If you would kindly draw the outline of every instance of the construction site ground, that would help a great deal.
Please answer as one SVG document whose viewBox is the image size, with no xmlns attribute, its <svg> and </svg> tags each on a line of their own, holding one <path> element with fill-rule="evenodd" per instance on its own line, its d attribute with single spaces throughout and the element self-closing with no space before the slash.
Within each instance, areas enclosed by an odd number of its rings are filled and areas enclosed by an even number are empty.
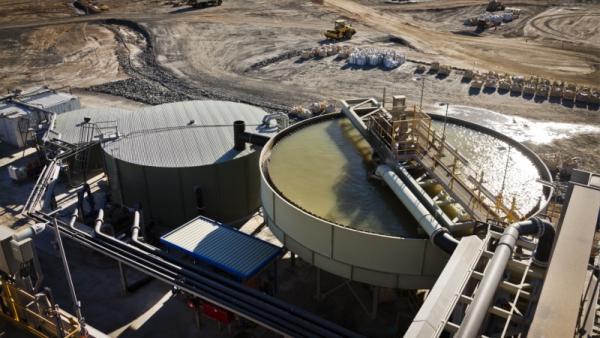
<svg viewBox="0 0 600 338">
<path fill-rule="evenodd" d="M 83 106 L 114 106 L 133 110 L 143 106 L 192 99 L 218 99 L 245 102 L 273 111 L 289 111 L 292 106 L 353 97 L 382 97 L 385 87 L 388 98 L 394 94 L 406 95 L 411 104 L 419 104 L 423 82 L 423 107 L 425 111 L 442 113 L 441 104 L 477 109 L 482 108 L 511 117 L 515 125 L 532 136 L 523 141 L 538 153 L 560 153 L 567 157 L 581 157 L 580 167 L 600 172 L 600 111 L 597 105 L 583 105 L 473 90 L 462 79 L 462 68 L 548 78 L 600 88 L 600 3 L 592 1 L 503 1 L 506 5 L 523 9 L 520 18 L 496 28 L 477 33 L 474 27 L 463 26 L 463 20 L 484 12 L 486 0 L 438 0 L 393 4 L 380 0 L 337 0 L 311 1 L 283 0 L 224 0 L 222 6 L 197 9 L 167 5 L 163 0 L 101 1 L 111 8 L 102 14 L 82 15 L 67 0 L 19 1 L 0 0 L 0 91 L 44 85 L 56 88 L 67 87 L 81 98 Z M 81 269 L 80 282 L 90 288 L 110 287 L 114 297 L 104 302 L 90 298 L 83 301 L 103 308 L 87 310 L 92 324 L 117 336 L 116 331 L 159 302 L 169 288 L 156 282 L 148 290 L 147 306 L 141 310 L 116 297 L 119 289 L 114 263 L 100 257 L 91 257 L 92 262 L 109 270 Z M 351 67 L 335 56 L 301 61 L 298 52 L 327 43 L 321 34 L 340 18 L 347 19 L 359 32 L 345 45 L 394 49 L 406 54 L 408 62 L 389 72 L 378 67 Z M 22 152 L 0 143 L 1 156 L 0 169 L 0 224 L 5 227 L 21 222 L 17 216 L 33 183 L 17 185 L 10 182 L 6 172 L 9 163 L 23 163 Z M 449 77 L 415 73 L 418 65 L 428 65 L 435 61 L 455 67 Z M 300 270 L 282 270 L 281 274 L 298 274 L 307 292 L 314 292 L 314 269 L 301 266 Z M 139 331 L 127 329 L 123 337 L 153 336 L 162 337 L 167 331 L 158 322 Z M 70 311 L 66 289 L 58 273 L 50 271 L 47 280 Z M 293 300 L 326 315 L 332 312 L 306 294 L 297 294 Z M 166 317 L 189 323 L 190 318 L 182 303 L 164 313 Z M 555 137 L 536 139 L 536 127 L 555 126 L 566 133 Z M 112 325 L 107 317 L 96 315 L 111 308 L 124 308 L 123 322 Z M 368 330 L 394 322 L 399 333 L 411 321 L 406 318 L 387 318 L 385 322 L 372 322 Z M 362 313 L 358 307 L 340 300 L 337 309 L 355 308 L 352 314 L 333 319 L 344 324 Z M 59 265 L 55 252 L 48 246 L 44 266 Z M 291 298 L 302 285 L 281 285 Z M 67 248 L 75 256 L 94 255 L 81 249 Z M 133 304 L 141 304 L 134 294 L 128 298 Z M 394 336 L 394 332 L 375 332 L 381 336 Z M 480 118 L 476 122 L 486 125 L 486 118 Z M 172 327 L 185 327 L 175 321 Z M 157 329 L 154 336 L 148 330 Z"/>
<path fill-rule="evenodd" d="M 0 86 L 2 90 L 45 84 L 54 87 L 70 86 L 91 93 L 107 93 L 150 104 L 192 99 L 223 99 L 250 103 L 272 110 L 289 110 L 291 106 L 355 96 L 381 96 L 384 87 L 390 94 L 403 93 L 413 102 L 419 102 L 421 83 L 415 73 L 417 64 L 436 61 L 462 69 L 503 72 L 528 76 L 533 75 L 590 86 L 600 86 L 600 4 L 578 1 L 506 1 L 506 5 L 522 8 L 522 15 L 512 22 L 477 34 L 474 28 L 463 25 L 463 19 L 484 12 L 485 1 L 454 0 L 392 4 L 378 0 L 327 0 L 322 3 L 290 0 L 260 1 L 228 0 L 219 7 L 196 9 L 167 5 L 162 1 L 103 1 L 112 9 L 99 15 L 79 15 L 67 1 L 50 0 L 42 2 L 24 2 L 0 1 L 3 16 L 0 20 Z M 425 75 L 424 108 L 429 111 L 439 102 L 484 108 L 506 114 L 547 121 L 600 125 L 600 114 L 597 106 L 582 107 L 497 94 L 472 93 L 456 69 L 449 77 L 442 79 Z M 383 47 L 403 51 L 410 61 L 395 70 L 387 71 L 377 68 L 351 68 L 342 60 L 331 57 L 300 62 L 298 56 L 299 51 L 323 44 L 322 31 L 330 29 L 335 18 L 345 18 L 357 28 L 358 34 L 346 44 L 359 47 Z M 600 133 L 583 133 L 548 143 L 530 145 L 540 153 L 558 152 L 581 157 L 584 169 L 600 170 L 600 155 L 592 150 L 600 143 Z"/>
</svg>

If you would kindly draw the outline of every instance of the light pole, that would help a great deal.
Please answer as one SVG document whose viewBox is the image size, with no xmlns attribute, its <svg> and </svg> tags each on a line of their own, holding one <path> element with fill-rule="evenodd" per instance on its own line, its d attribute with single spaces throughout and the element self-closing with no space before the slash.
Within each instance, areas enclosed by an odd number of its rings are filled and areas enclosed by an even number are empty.
<svg viewBox="0 0 600 338">
<path fill-rule="evenodd" d="M 447 122 L 448 113 L 449 107 L 449 103 L 445 103 L 446 107 L 446 109 L 444 119 L 443 130 L 442 137 L 442 141 L 445 141 L 445 134 Z"/>
<path fill-rule="evenodd" d="M 501 187 L 501 194 L 503 194 L 505 186 L 505 183 L 507 175 L 509 165 L 510 161 L 510 155 L 511 147 L 510 143 L 508 149 L 507 153 L 507 157 L 504 172 L 504 174 Z"/>
<path fill-rule="evenodd" d="M 420 104 L 420 110 L 422 113 L 422 108 L 424 92 L 425 78 L 424 76 L 421 76 L 422 83 L 421 86 Z"/>
</svg>

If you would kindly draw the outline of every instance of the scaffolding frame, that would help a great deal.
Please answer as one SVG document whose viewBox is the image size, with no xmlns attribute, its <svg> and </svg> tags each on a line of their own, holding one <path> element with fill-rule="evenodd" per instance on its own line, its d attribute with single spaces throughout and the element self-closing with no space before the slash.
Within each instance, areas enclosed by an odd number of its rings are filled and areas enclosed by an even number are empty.
<svg viewBox="0 0 600 338">
<path fill-rule="evenodd" d="M 520 220 L 524 218 L 516 209 L 514 199 L 510 206 L 504 205 L 503 191 L 496 195 L 486 188 L 484 178 L 486 173 L 477 171 L 470 166 L 469 161 L 445 140 L 445 135 L 438 132 L 432 127 L 432 121 L 429 116 L 416 108 L 406 109 L 403 104 L 394 104 L 390 113 L 381 103 L 371 97 L 370 99 L 342 100 L 343 110 L 347 116 L 355 116 L 353 123 L 359 123 L 366 131 L 363 135 L 382 159 L 387 162 L 415 162 L 418 166 L 426 171 L 428 175 L 441 185 L 452 199 L 454 203 L 458 203 L 474 220 L 485 222 L 490 219 L 510 223 Z"/>
</svg>

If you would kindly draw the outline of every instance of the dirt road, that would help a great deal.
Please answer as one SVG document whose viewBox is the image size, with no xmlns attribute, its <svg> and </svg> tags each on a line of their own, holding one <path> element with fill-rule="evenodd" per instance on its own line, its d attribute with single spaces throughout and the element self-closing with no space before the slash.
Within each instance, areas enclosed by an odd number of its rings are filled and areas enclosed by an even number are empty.
<svg viewBox="0 0 600 338">
<path fill-rule="evenodd" d="M 600 63 L 600 33 L 595 21 L 600 10 L 600 5 L 574 5 L 562 0 L 552 7 L 541 1 L 506 1 L 522 8 L 524 14 L 515 22 L 504 25 L 497 31 L 487 31 L 478 35 L 468 34 L 462 23 L 463 17 L 475 15 L 483 10 L 482 1 L 468 0 L 432 1 L 393 6 L 378 0 L 326 0 L 324 4 L 291 0 L 227 0 L 222 6 L 198 10 L 162 6 L 160 1 L 115 2 L 116 10 L 96 16 L 74 16 L 68 7 L 64 13 L 47 14 L 34 12 L 30 17 L 19 15 L 12 21 L 0 21 L 0 61 L 4 66 L 0 74 L 1 89 L 40 84 L 77 86 L 152 104 L 179 100 L 212 98 L 245 102 L 274 110 L 288 110 L 291 106 L 319 100 L 335 101 L 347 96 L 380 96 L 384 87 L 391 93 L 403 93 L 413 102 L 418 102 L 422 84 L 415 75 L 416 62 L 440 61 L 458 67 L 516 73 L 527 76 L 533 74 L 566 81 L 598 86 Z M 600 114 L 593 108 L 571 106 L 492 93 L 470 93 L 460 74 L 456 72 L 444 80 L 426 76 L 424 95 L 424 108 L 431 109 L 440 102 L 481 107 L 507 114 L 527 117 L 532 119 L 600 125 Z M 338 17 L 348 18 L 360 32 L 348 44 L 352 46 L 390 48 L 405 53 L 412 61 L 393 71 L 384 71 L 378 68 L 354 69 L 333 58 L 300 62 L 297 55 L 301 50 L 312 48 L 323 42 L 322 33 Z M 600 144 L 600 135 L 578 138 L 579 149 L 584 149 L 590 142 Z M 546 149 L 573 152 L 575 143 L 563 142 Z M 600 154 L 590 167 L 600 167 Z M 49 7 L 55 6 L 54 0 L 48 0 Z"/>
<path fill-rule="evenodd" d="M 584 52 L 566 48 L 562 48 L 562 44 L 556 47 L 520 38 L 507 39 L 499 37 L 489 36 L 484 39 L 474 36 L 461 35 L 448 32 L 433 31 L 418 25 L 411 20 L 399 21 L 396 17 L 350 0 L 325 0 L 325 6 L 379 31 L 397 34 L 408 41 L 430 58 L 464 68 L 472 68 L 476 61 L 478 68 L 517 74 L 531 74 L 590 85 L 597 85 L 600 77 L 600 48 L 596 46 L 588 46 Z M 588 14 L 591 20 L 599 13 Z"/>
</svg>

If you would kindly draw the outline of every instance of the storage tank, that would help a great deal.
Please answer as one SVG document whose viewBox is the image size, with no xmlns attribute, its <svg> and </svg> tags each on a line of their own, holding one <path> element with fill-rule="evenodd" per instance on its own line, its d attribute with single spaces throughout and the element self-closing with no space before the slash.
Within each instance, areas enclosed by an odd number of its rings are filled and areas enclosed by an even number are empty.
<svg viewBox="0 0 600 338">
<path fill-rule="evenodd" d="M 304 260 L 322 269 L 347 279 L 384 287 L 409 289 L 428 288 L 432 286 L 448 259 L 448 255 L 432 243 L 412 216 L 386 185 L 370 178 L 375 165 L 371 159 L 372 150 L 349 121 L 340 114 L 328 114 L 298 123 L 276 135 L 263 148 L 260 161 L 261 177 L 261 196 L 265 218 L 272 232 L 285 246 Z M 545 193 L 543 186 L 537 182 L 537 178 L 547 179 L 542 162 L 517 148 L 510 153 L 514 160 L 510 170 L 511 180 L 507 194 L 511 196 L 520 189 L 530 190 L 526 197 L 532 203 L 522 206 L 522 213 L 536 212 L 536 200 Z M 448 138 L 474 144 L 460 144 L 466 148 L 471 147 L 468 155 L 476 157 L 484 153 L 492 158 L 491 153 L 508 141 L 460 125 L 447 125 Z M 488 180 L 502 181 L 501 172 L 491 172 Z M 523 173 L 521 179 L 512 178 L 512 172 Z M 505 167 L 497 162 L 493 167 Z M 498 161 L 506 161 L 501 155 Z"/>
<path fill-rule="evenodd" d="M 225 223 L 234 224 L 250 215 L 260 206 L 258 160 L 259 154 L 252 145 L 247 145 L 244 151 L 233 150 L 233 121 L 245 120 L 248 132 L 268 134 L 276 130 L 262 126 L 262 120 L 266 113 L 261 109 L 244 104 L 218 101 L 190 101 L 149 107 L 129 115 L 126 121 L 119 121 L 119 126 L 128 131 L 115 141 L 103 144 L 106 170 L 109 178 L 112 199 L 129 207 L 142 207 L 145 226 L 152 236 L 157 236 L 200 214 Z"/>
</svg>

